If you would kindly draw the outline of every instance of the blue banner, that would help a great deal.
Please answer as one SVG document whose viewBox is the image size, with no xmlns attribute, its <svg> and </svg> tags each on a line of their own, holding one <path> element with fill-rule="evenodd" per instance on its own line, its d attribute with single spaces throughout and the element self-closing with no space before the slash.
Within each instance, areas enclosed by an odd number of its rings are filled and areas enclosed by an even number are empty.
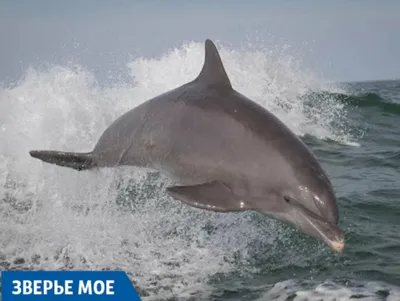
<svg viewBox="0 0 400 301">
<path fill-rule="evenodd" d="M 2 301 L 9 301 L 64 300 L 100 300 L 115 301 L 119 300 L 140 301 L 140 298 L 125 272 L 119 271 L 2 271 Z"/>
</svg>

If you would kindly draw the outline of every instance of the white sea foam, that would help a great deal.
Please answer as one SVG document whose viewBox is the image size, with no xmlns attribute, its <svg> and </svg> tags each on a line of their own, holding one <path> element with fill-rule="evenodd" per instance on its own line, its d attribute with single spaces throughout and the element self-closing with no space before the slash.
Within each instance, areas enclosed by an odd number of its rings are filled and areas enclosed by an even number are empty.
<svg viewBox="0 0 400 301">
<path fill-rule="evenodd" d="M 271 300 L 280 301 L 284 301 L 288 300 L 295 301 L 350 301 L 354 300 L 371 301 L 396 301 L 400 300 L 400 288 L 380 282 L 370 282 L 354 284 L 351 286 L 342 285 L 331 281 L 326 281 L 317 285 L 307 285 L 307 288 L 304 288 L 304 284 L 294 280 L 289 280 L 277 283 L 274 285 L 275 286 L 256 301 L 267 301 Z"/>
</svg>

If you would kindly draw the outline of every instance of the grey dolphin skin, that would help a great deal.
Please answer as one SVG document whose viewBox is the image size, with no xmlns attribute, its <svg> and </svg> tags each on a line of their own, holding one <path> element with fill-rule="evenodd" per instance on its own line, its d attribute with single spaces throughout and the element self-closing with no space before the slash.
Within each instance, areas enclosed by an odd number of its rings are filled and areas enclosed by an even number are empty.
<svg viewBox="0 0 400 301">
<path fill-rule="evenodd" d="M 344 247 L 344 233 L 338 226 L 338 212 L 335 195 L 330 181 L 312 153 L 301 140 L 275 116 L 262 107 L 233 89 L 215 45 L 211 40 L 206 40 L 204 65 L 198 77 L 189 83 L 148 100 L 120 117 L 107 128 L 91 152 L 83 153 L 38 150 L 30 151 L 31 156 L 46 162 L 79 170 L 126 165 L 151 168 L 169 176 L 177 183 L 166 189 L 168 194 L 174 198 L 194 207 L 220 212 L 254 210 L 281 221 L 325 243 L 334 251 L 341 252 Z"/>
</svg>

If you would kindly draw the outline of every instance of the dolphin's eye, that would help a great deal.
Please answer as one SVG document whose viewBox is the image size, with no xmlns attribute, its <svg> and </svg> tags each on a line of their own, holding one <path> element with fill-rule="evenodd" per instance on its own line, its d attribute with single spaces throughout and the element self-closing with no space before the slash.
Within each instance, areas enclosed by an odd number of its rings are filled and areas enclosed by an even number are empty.
<svg viewBox="0 0 400 301">
<path fill-rule="evenodd" d="M 291 202 L 291 198 L 287 196 L 284 196 L 284 200 L 289 204 L 293 203 Z"/>
</svg>

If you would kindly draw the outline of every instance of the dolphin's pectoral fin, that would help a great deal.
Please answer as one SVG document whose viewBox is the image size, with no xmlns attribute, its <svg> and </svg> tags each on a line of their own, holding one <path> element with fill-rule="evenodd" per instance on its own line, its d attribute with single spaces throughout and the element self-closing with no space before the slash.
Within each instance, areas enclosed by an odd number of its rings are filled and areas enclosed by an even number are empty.
<svg viewBox="0 0 400 301">
<path fill-rule="evenodd" d="M 173 186 L 166 189 L 169 194 L 173 197 L 191 206 L 202 209 L 219 212 L 224 212 L 243 211 L 249 209 L 244 202 L 237 198 L 225 184 L 219 181 L 213 181 L 197 185 L 189 186 Z"/>
</svg>

